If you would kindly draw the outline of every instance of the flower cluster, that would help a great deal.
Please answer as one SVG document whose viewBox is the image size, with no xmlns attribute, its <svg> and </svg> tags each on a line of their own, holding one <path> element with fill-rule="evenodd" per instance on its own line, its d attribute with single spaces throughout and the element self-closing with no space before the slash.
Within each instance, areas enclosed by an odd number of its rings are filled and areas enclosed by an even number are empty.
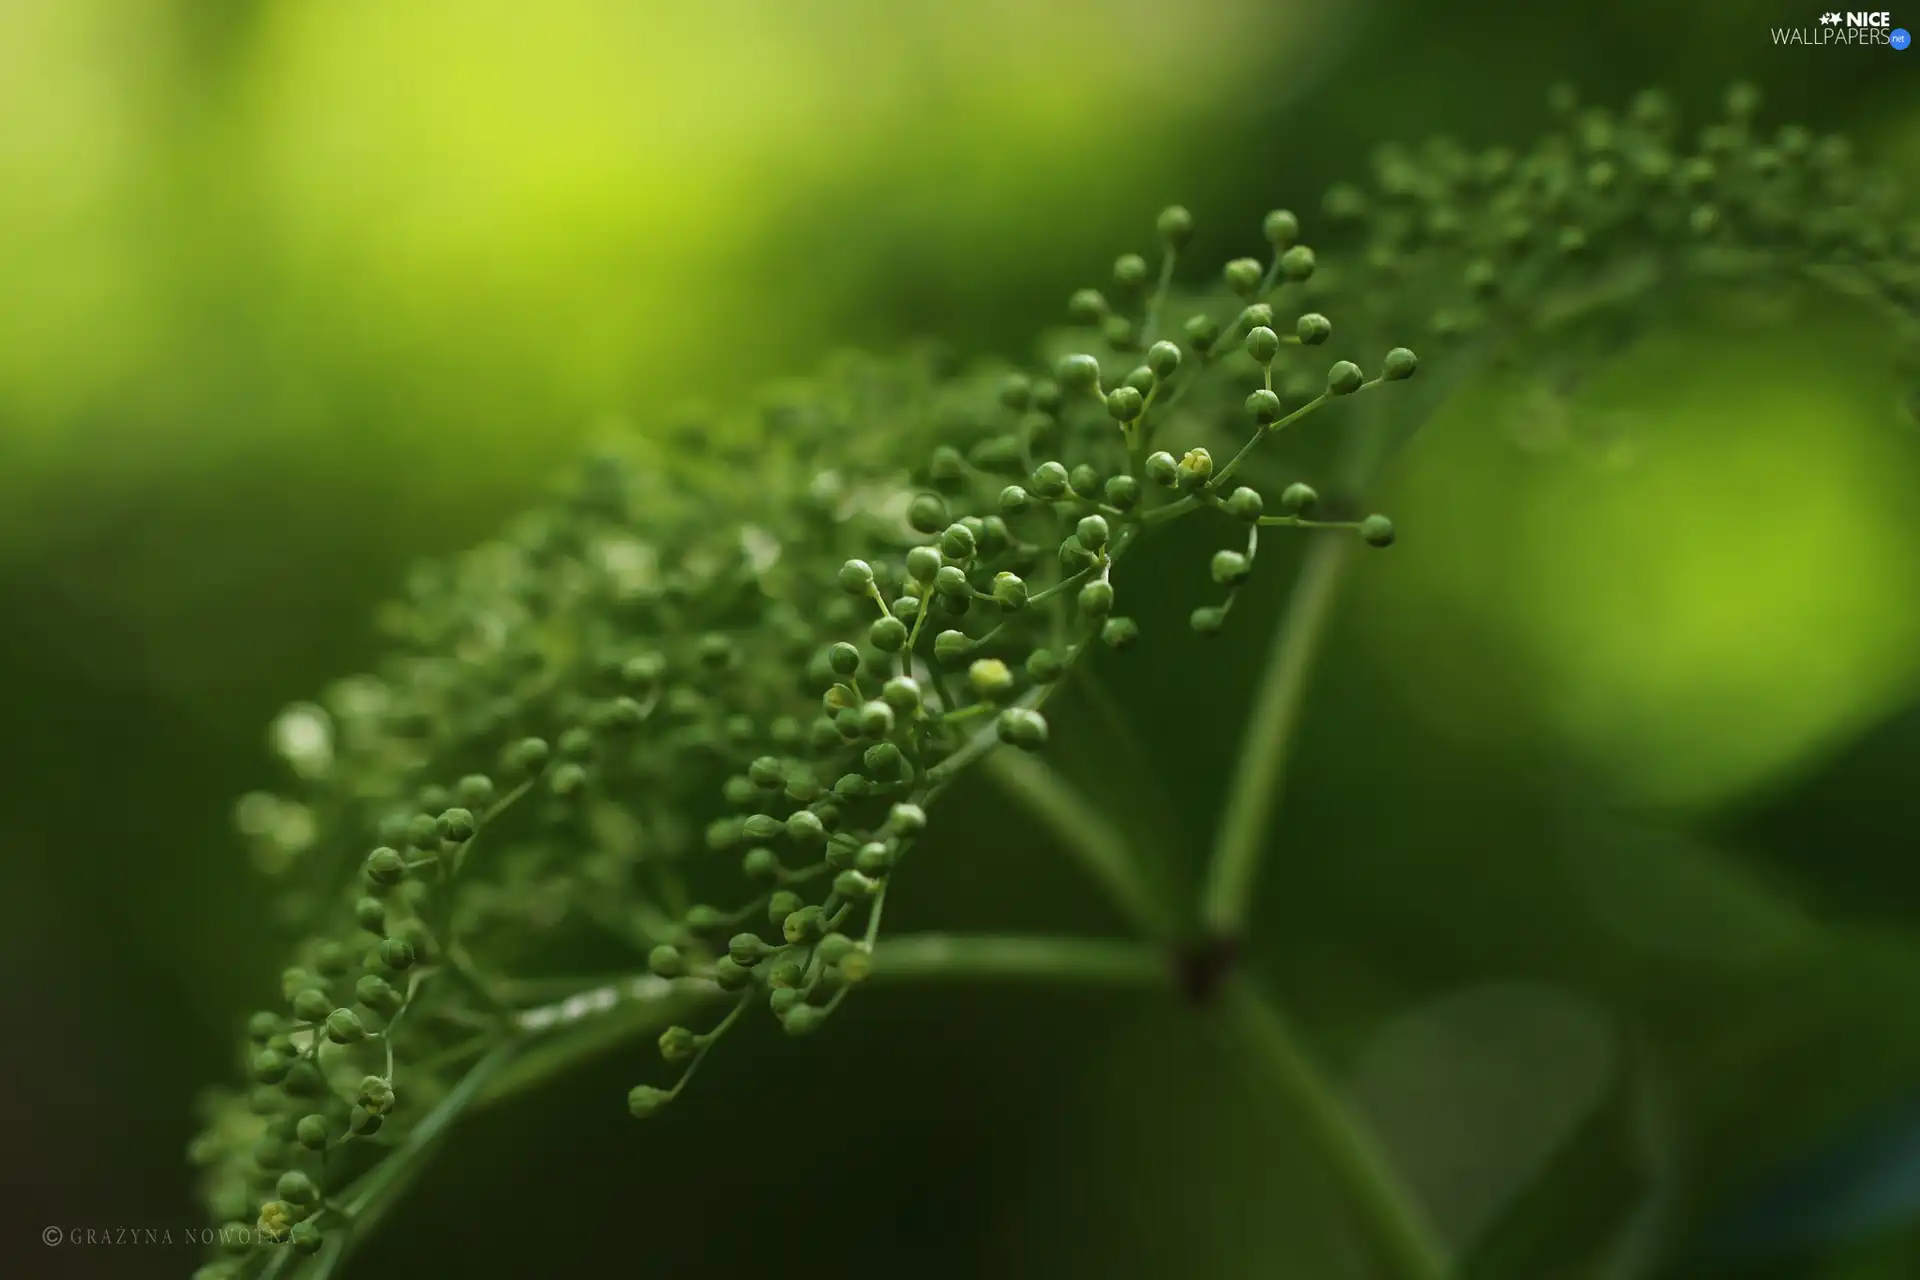
<svg viewBox="0 0 1920 1280">
<path fill-rule="evenodd" d="M 193 1153 L 215 1219 L 258 1224 L 202 1280 L 233 1280 L 335 1262 L 461 1108 L 503 1087 L 525 1045 L 641 990 L 673 1014 L 658 1040 L 663 1074 L 629 1093 L 634 1116 L 660 1111 L 738 1019 L 763 1009 L 793 1036 L 814 1033 L 870 975 L 886 899 L 948 785 L 989 750 L 1045 748 L 1048 696 L 1091 650 L 1127 648 L 1152 620 L 1128 612 L 1122 562 L 1138 539 L 1177 519 L 1211 520 L 1223 533 L 1209 569 L 1220 595 L 1186 621 L 1203 635 L 1221 631 L 1268 528 L 1390 546 L 1394 524 L 1356 505 L 1366 468 L 1268 483 L 1262 443 L 1326 410 L 1363 460 L 1398 431 L 1339 420 L 1356 396 L 1390 411 L 1420 362 L 1390 334 L 1421 329 L 1451 363 L 1465 345 L 1543 328 L 1684 270 L 1830 268 L 1910 315 L 1916 298 L 1911 249 L 1886 235 L 1886 196 L 1832 143 L 1789 130 L 1760 143 L 1740 94 L 1693 154 L 1678 149 L 1666 105 L 1649 95 L 1621 117 L 1559 103 L 1564 127 L 1524 156 L 1443 145 L 1381 153 L 1375 191 L 1330 191 L 1325 213 L 1361 234 L 1352 263 L 1323 270 L 1289 210 L 1264 218 L 1261 249 L 1180 292 L 1193 218 L 1178 206 L 1161 212 L 1154 256 L 1122 255 L 1104 286 L 1077 291 L 1041 365 L 955 371 L 931 355 L 840 359 L 815 382 L 768 399 L 758 423 L 696 422 L 594 459 L 554 502 L 453 563 L 419 569 L 382 622 L 396 649 L 385 666 L 285 711 L 272 736 L 297 781 L 287 794 L 247 796 L 237 816 L 301 941 L 274 1005 L 249 1019 L 241 1064 L 251 1087 L 212 1095 Z M 612 970 L 626 976 L 599 986 L 570 976 Z"/>
</svg>

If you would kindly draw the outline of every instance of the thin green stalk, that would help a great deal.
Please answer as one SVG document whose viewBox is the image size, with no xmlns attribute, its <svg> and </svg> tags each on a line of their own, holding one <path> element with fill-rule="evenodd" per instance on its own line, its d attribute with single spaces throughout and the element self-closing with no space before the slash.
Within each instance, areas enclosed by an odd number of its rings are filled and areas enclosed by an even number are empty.
<svg viewBox="0 0 1920 1280">
<path fill-rule="evenodd" d="M 1102 888 L 1125 920 L 1143 937 L 1160 942 L 1173 941 L 1180 933 L 1179 922 L 1167 896 L 1141 873 L 1139 861 L 1126 836 L 1051 768 L 1025 755 L 1003 750 L 987 757 L 982 768 L 1012 797 L 1018 800 L 1057 837 L 1061 845 Z"/>
<path fill-rule="evenodd" d="M 1086 985 L 1157 988 L 1170 987 L 1172 973 L 1162 953 L 1148 946 L 1131 942 L 1073 938 L 977 935 L 911 934 L 883 940 L 874 948 L 873 981 L 967 981 L 994 979 Z"/>
<path fill-rule="evenodd" d="M 1446 1246 L 1437 1235 L 1415 1194 L 1404 1184 L 1364 1120 L 1316 1068 L 1277 1009 L 1240 973 L 1229 976 L 1217 992 L 1215 1014 L 1220 1028 L 1241 1051 L 1234 1056 L 1246 1068 L 1249 1081 L 1301 1123 L 1308 1138 L 1391 1274 L 1402 1280 L 1447 1280 L 1453 1271 Z"/>
<path fill-rule="evenodd" d="M 1290 761 L 1294 732 L 1314 658 L 1330 614 L 1335 590 L 1352 555 L 1353 539 L 1339 535 L 1314 538 L 1269 653 L 1246 725 L 1208 870 L 1202 901 L 1202 923 L 1216 936 L 1236 939 L 1244 933 L 1253 897 L 1258 864 Z"/>
</svg>

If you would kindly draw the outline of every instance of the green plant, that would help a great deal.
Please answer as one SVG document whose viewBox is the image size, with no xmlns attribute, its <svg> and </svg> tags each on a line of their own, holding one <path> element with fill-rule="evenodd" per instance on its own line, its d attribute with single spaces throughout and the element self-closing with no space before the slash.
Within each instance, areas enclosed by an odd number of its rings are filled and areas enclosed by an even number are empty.
<svg viewBox="0 0 1920 1280">
<path fill-rule="evenodd" d="M 281 982 L 282 1005 L 252 1016 L 244 1061 L 253 1087 L 215 1097 L 195 1150 L 211 1212 L 245 1248 L 207 1266 L 215 1277 L 330 1273 L 398 1197 L 458 1118 L 623 1039 L 655 1037 L 664 1065 L 626 1100 L 638 1118 L 671 1104 L 738 1020 L 770 1011 L 791 1036 L 815 1034 L 863 983 L 1006 979 L 1128 985 L 1186 1002 L 1222 1032 L 1251 1077 L 1301 1118 L 1388 1274 L 1430 1280 L 1456 1265 L 1372 1136 L 1239 963 L 1314 653 L 1355 548 L 1391 546 L 1395 527 L 1361 502 L 1390 455 L 1465 376 L 1502 359 L 1590 365 L 1661 288 L 1686 277 L 1766 284 L 1801 273 L 1874 302 L 1908 325 L 1920 293 L 1914 228 L 1892 236 L 1893 193 L 1850 161 L 1843 143 L 1789 127 L 1762 141 L 1750 91 L 1735 89 L 1724 118 L 1683 149 L 1668 104 L 1648 93 L 1619 116 L 1555 95 L 1560 127 L 1524 155 L 1439 144 L 1379 154 L 1374 188 L 1329 191 L 1326 216 L 1357 233 L 1344 267 L 1321 267 L 1286 210 L 1265 218 L 1263 257 L 1229 261 L 1212 291 L 1175 291 L 1192 219 L 1179 207 L 1160 214 L 1158 260 L 1121 256 L 1107 291 L 1081 290 L 1036 369 L 948 370 L 935 356 L 845 360 L 771 401 L 753 433 L 702 423 L 594 460 L 562 499 L 452 564 L 421 570 L 383 621 L 398 650 L 386 668 L 284 712 L 274 736 L 300 782 L 294 795 L 246 797 L 239 818 L 305 941 Z M 1312 540 L 1259 679 L 1195 904 L 1156 885 L 1131 837 L 1044 759 L 1051 698 L 1138 636 L 1122 565 L 1139 539 L 1183 521 L 1212 522 L 1214 599 L 1186 620 L 1204 636 L 1233 630 L 1233 603 L 1272 536 Z M 1132 939 L 883 934 L 885 902 L 954 781 L 976 768 L 1006 790 L 1110 898 Z M 1264 443 L 1325 412 L 1337 417 L 1314 456 L 1317 487 L 1275 471 Z"/>
</svg>

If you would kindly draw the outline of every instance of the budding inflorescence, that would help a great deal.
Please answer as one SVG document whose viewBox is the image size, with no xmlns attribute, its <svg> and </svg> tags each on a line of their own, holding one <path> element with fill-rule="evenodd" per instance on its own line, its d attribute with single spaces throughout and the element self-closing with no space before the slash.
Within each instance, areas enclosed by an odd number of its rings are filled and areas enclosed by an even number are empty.
<svg viewBox="0 0 1920 1280">
<path fill-rule="evenodd" d="M 351 1232 L 381 1164 L 494 1054 L 623 998 L 609 987 L 542 1004 L 557 936 L 575 928 L 630 951 L 637 985 L 672 1011 L 655 1025 L 662 1078 L 634 1086 L 627 1109 L 642 1118 L 668 1107 L 731 1028 L 756 1011 L 796 1036 L 815 1034 L 872 972 L 885 904 L 952 781 L 990 750 L 1047 750 L 1049 698 L 1090 654 L 1130 648 L 1158 619 L 1140 616 L 1125 562 L 1140 538 L 1184 518 L 1216 535 L 1193 631 L 1217 634 L 1262 565 L 1263 529 L 1389 547 L 1397 534 L 1339 471 L 1308 484 L 1267 444 L 1324 412 L 1327 434 L 1356 443 L 1397 405 L 1420 407 L 1419 359 L 1396 336 L 1423 328 L 1448 350 L 1476 334 L 1524 332 L 1591 286 L 1611 247 L 1662 239 L 1719 255 L 1741 247 L 1847 266 L 1911 308 L 1914 281 L 1888 258 L 1871 185 L 1832 145 L 1791 133 L 1764 142 L 1743 109 L 1688 153 L 1663 102 L 1644 98 L 1623 116 L 1567 108 L 1559 131 L 1525 156 L 1446 145 L 1382 151 L 1374 190 L 1338 187 L 1323 202 L 1328 223 L 1358 232 L 1360 252 L 1323 270 L 1294 212 L 1273 210 L 1224 267 L 1185 270 L 1196 220 L 1184 207 L 1161 211 L 1152 253 L 1120 255 L 1108 280 L 1067 300 L 1068 329 L 1036 367 L 955 372 L 931 356 L 839 362 L 814 386 L 767 403 L 757 453 L 734 456 L 705 427 L 594 460 L 559 500 L 453 564 L 421 569 L 383 621 L 399 652 L 389 666 L 298 707 L 300 794 L 249 797 L 240 816 L 250 839 L 274 842 L 290 918 L 306 935 L 272 1005 L 250 1018 L 241 1065 L 251 1086 L 220 1103 L 194 1149 L 217 1220 L 257 1222 L 262 1237 L 316 1251 Z M 265 1247 L 212 1264 L 233 1280 L 266 1266 Z"/>
</svg>

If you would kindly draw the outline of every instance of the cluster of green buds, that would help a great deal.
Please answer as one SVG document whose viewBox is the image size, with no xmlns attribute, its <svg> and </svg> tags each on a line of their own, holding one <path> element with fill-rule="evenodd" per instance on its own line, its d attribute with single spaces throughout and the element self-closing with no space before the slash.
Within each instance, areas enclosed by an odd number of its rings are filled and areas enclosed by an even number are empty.
<svg viewBox="0 0 1920 1280">
<path fill-rule="evenodd" d="M 461 1109 L 489 1098 L 533 1041 L 634 998 L 657 1005 L 661 1067 L 626 1098 L 640 1118 L 668 1106 L 727 1032 L 758 1012 L 797 1037 L 817 1032 L 872 973 L 884 906 L 951 783 L 990 751 L 1046 748 L 1048 699 L 1091 652 L 1125 649 L 1159 620 L 1130 611 L 1123 561 L 1139 539 L 1176 520 L 1208 521 L 1228 543 L 1210 558 L 1217 597 L 1186 620 L 1200 634 L 1221 632 L 1268 529 L 1386 548 L 1395 526 L 1358 505 L 1368 469 L 1340 463 L 1314 484 L 1271 473 L 1274 437 L 1335 437 L 1340 458 L 1369 457 L 1383 421 L 1421 415 L 1419 361 L 1392 333 L 1424 328 L 1452 364 L 1466 338 L 1533 327 L 1587 298 L 1624 255 L 1647 255 L 1663 272 L 1730 245 L 1849 269 L 1910 314 L 1915 295 L 1869 182 L 1832 143 L 1792 132 L 1758 143 L 1744 96 L 1690 155 L 1675 149 L 1666 107 L 1650 96 L 1619 118 L 1562 104 L 1564 127 L 1524 157 L 1450 146 L 1381 153 L 1377 194 L 1337 188 L 1325 212 L 1363 234 L 1354 262 L 1323 270 L 1292 211 L 1266 215 L 1256 255 L 1185 273 L 1194 220 L 1183 207 L 1161 212 L 1154 255 L 1121 255 L 1106 286 L 1073 293 L 1064 326 L 1033 366 L 956 370 L 929 354 L 838 360 L 815 382 L 768 399 L 755 423 L 694 421 L 591 461 L 554 501 L 453 563 L 421 567 L 381 620 L 396 649 L 386 665 L 283 713 L 272 736 L 296 783 L 244 799 L 238 817 L 303 941 L 273 1005 L 251 1017 L 238 1065 L 249 1085 L 212 1094 L 193 1151 L 209 1210 L 242 1247 L 209 1262 L 202 1280 L 239 1280 L 332 1265 Z M 612 958 L 625 976 L 586 984 L 572 976 Z"/>
</svg>

